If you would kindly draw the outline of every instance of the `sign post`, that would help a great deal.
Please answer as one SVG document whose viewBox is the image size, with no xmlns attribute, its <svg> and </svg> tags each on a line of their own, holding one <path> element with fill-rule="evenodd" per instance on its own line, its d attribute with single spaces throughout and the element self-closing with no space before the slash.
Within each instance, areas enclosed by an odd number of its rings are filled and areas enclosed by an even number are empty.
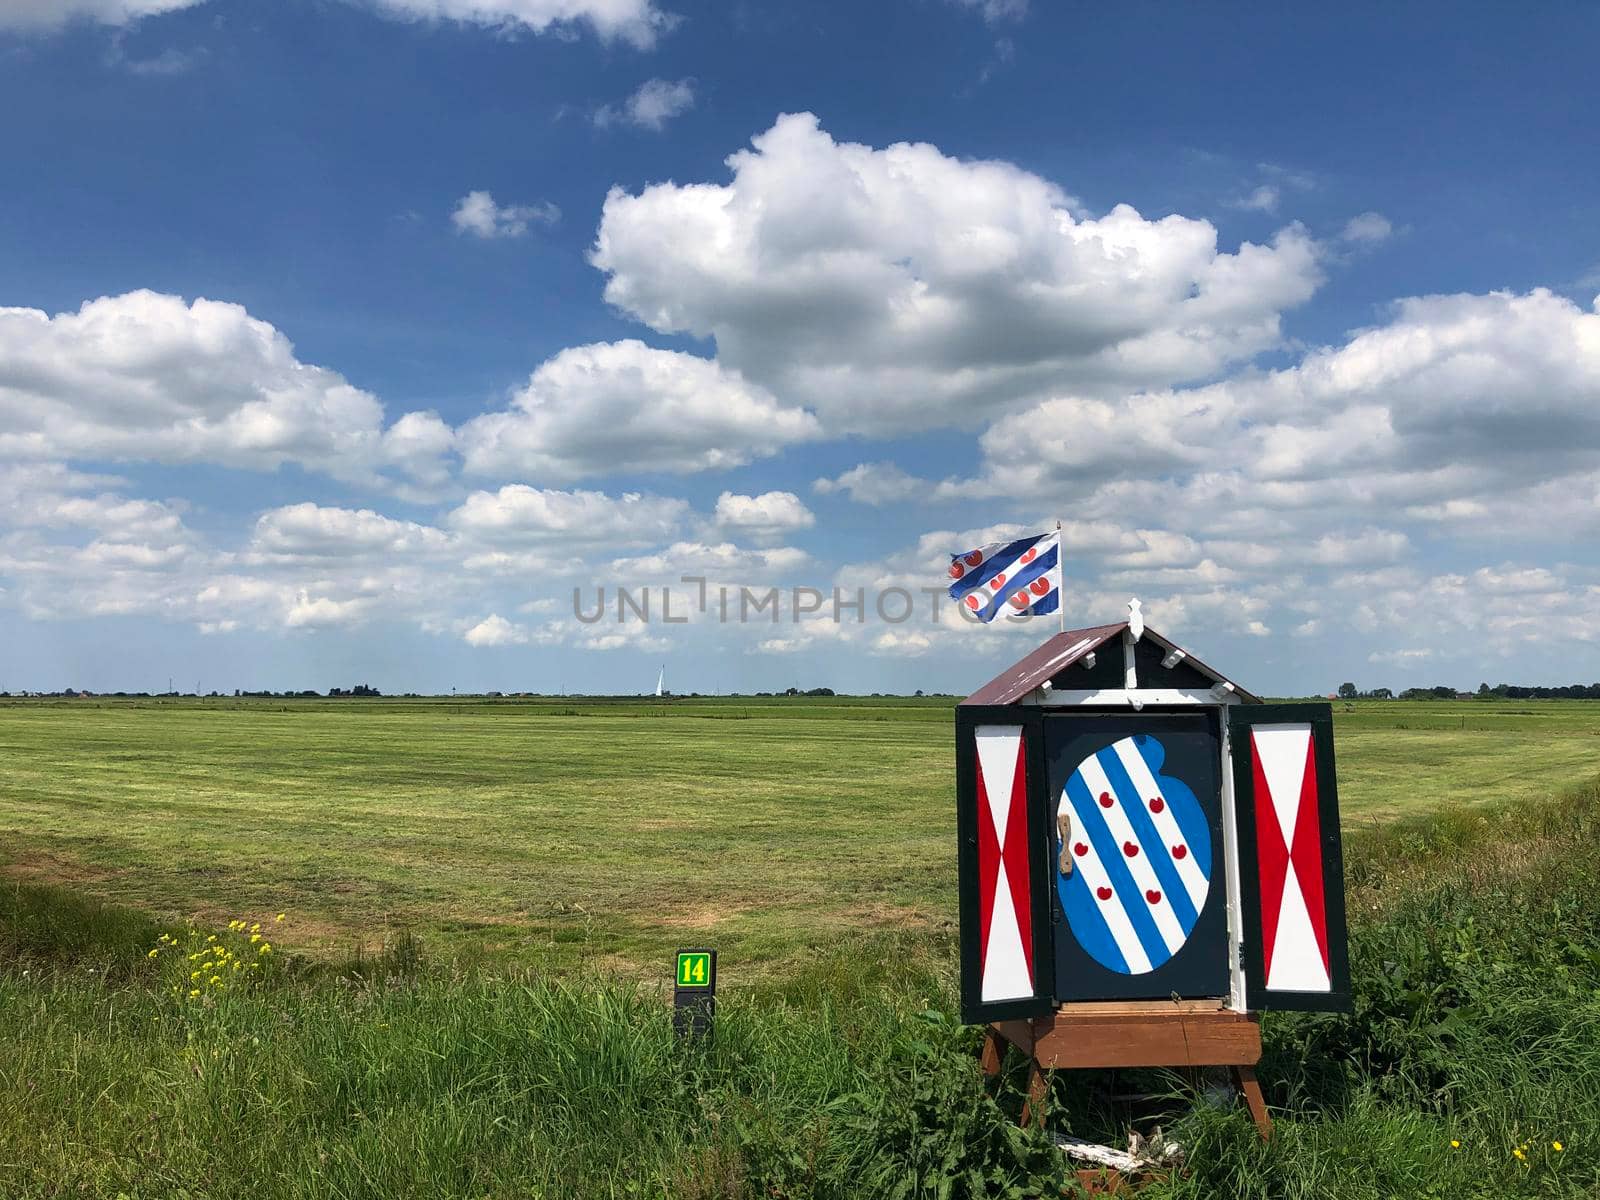
<svg viewBox="0 0 1600 1200">
<path fill-rule="evenodd" d="M 707 948 L 679 949 L 676 956 L 674 1002 L 674 1030 L 680 1036 L 697 1036 L 710 1032 L 715 1010 L 716 950 Z"/>
</svg>

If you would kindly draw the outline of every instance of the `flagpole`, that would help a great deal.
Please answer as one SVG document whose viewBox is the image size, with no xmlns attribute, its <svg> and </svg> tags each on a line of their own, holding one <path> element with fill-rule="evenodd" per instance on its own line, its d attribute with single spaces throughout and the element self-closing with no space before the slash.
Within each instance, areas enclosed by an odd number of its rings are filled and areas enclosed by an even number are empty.
<svg viewBox="0 0 1600 1200">
<path fill-rule="evenodd" d="M 1064 548 L 1061 538 L 1062 523 L 1059 517 L 1056 521 L 1057 541 L 1058 598 L 1058 611 L 1060 618 L 1060 630 L 1064 635 L 1067 631 L 1065 609 L 1064 568 Z"/>
</svg>

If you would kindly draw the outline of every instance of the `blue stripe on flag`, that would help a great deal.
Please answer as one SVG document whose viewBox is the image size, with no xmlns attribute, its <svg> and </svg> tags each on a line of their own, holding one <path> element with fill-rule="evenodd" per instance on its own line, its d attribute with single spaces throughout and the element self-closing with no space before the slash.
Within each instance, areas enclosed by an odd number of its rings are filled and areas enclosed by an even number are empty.
<svg viewBox="0 0 1600 1200">
<path fill-rule="evenodd" d="M 1045 615 L 1056 612 L 1059 607 L 1059 586 L 1052 586 L 1051 591 L 1045 596 L 1032 605 L 1025 611 L 1031 615 L 1038 616 Z"/>
<path fill-rule="evenodd" d="M 1170 856 L 1170 850 L 1157 830 L 1145 805 L 1150 798 L 1140 796 L 1126 772 L 1115 750 L 1113 746 L 1099 752 L 1097 759 L 1120 800 L 1124 811 L 1156 875 L 1165 899 L 1171 902 L 1172 909 L 1186 936 L 1192 931 L 1198 916 L 1187 890 Z"/>
<path fill-rule="evenodd" d="M 1154 922 L 1142 894 L 1126 864 L 1124 851 L 1109 829 L 1097 800 L 1089 791 L 1080 774 L 1075 770 L 1067 785 L 1079 815 L 1089 814 L 1083 821 L 1085 834 L 1093 844 L 1113 889 L 1123 906 L 1148 959 L 1153 966 L 1158 966 L 1171 957 L 1166 944 Z"/>
</svg>

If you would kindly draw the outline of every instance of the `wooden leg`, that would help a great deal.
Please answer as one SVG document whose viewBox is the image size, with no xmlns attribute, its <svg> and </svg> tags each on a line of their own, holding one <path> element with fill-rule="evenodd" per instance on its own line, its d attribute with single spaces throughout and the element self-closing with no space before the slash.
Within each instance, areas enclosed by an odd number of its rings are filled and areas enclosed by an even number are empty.
<svg viewBox="0 0 1600 1200">
<path fill-rule="evenodd" d="M 1235 1080 L 1247 1103 L 1253 1120 L 1262 1139 L 1267 1141 L 1271 1134 L 1271 1122 L 1259 1083 L 1252 1066 L 1237 1066 L 1232 1069 Z"/>
<path fill-rule="evenodd" d="M 1028 1095 L 1022 1111 L 1021 1120 L 1022 1125 L 1035 1124 L 1042 1128 L 1044 1124 L 1046 1103 L 1049 1092 L 1049 1079 L 1036 1060 L 1030 1057 Z"/>
<path fill-rule="evenodd" d="M 982 1051 L 981 1064 L 984 1074 L 991 1078 L 999 1075 L 1002 1067 L 1005 1048 L 1005 1041 L 997 1030 L 991 1026 L 986 1031 Z"/>
</svg>

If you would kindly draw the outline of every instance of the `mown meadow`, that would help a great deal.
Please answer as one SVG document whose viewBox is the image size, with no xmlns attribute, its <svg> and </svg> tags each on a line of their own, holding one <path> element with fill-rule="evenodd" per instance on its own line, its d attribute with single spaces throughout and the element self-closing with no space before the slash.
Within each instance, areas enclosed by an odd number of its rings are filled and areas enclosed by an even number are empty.
<svg viewBox="0 0 1600 1200">
<path fill-rule="evenodd" d="M 10 864 L 0 903 L 0 1195 L 165 1197 L 590 1196 L 793 1197 L 1055 1195 L 1063 1164 L 1041 1137 L 1017 1127 L 1018 1072 L 992 1093 L 976 1071 L 977 1034 L 954 1020 L 948 702 L 706 707 L 704 716 L 648 706 L 549 706 L 549 712 L 404 709 L 11 708 L 0 713 L 0 823 Z M 1264 1146 L 1239 1108 L 1198 1103 L 1174 1076 L 1077 1072 L 1056 1081 L 1050 1124 L 1102 1141 L 1157 1120 L 1188 1149 L 1188 1166 L 1142 1194 L 1192 1197 L 1585 1196 L 1600 1193 L 1600 855 L 1600 711 L 1586 704 L 1457 704 L 1338 708 L 1356 1008 L 1352 1015 L 1266 1017 L 1262 1077 L 1278 1123 Z M 713 1040 L 688 1046 L 674 1039 L 658 986 L 673 945 L 700 938 L 722 946 L 724 998 Z M 706 833 L 716 837 L 709 861 L 692 854 Z"/>
<path fill-rule="evenodd" d="M 656 974 L 675 943 L 715 941 L 731 978 L 749 981 L 864 930 L 936 939 L 951 932 L 954 892 L 951 699 L 713 698 L 667 701 L 76 701 L 0 704 L 0 870 L 15 878 L 72 884 L 88 895 L 170 915 L 224 922 L 238 910 L 295 912 L 297 951 L 336 955 L 404 931 L 422 937 L 438 955 Z M 1600 703 L 1474 702 L 1339 705 L 1337 712 L 1342 813 L 1351 828 L 1425 810 L 1521 802 L 1600 772 Z"/>
</svg>

